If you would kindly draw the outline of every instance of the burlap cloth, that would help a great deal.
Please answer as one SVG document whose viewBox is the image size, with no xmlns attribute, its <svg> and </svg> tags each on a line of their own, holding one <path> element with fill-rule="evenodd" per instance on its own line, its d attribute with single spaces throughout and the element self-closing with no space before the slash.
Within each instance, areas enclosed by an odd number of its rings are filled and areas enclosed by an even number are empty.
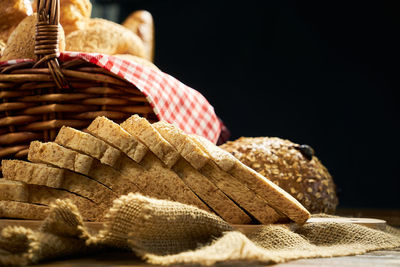
<svg viewBox="0 0 400 267">
<path fill-rule="evenodd" d="M 130 194 L 117 199 L 108 214 L 103 230 L 92 236 L 85 227 L 78 210 L 71 202 L 58 200 L 54 204 L 39 230 L 35 231 L 21 227 L 11 226 L 2 229 L 0 240 L 0 265 L 24 265 L 64 256 L 82 254 L 114 248 L 130 250 L 149 263 L 160 264 L 193 263 L 209 265 L 222 261 L 255 261 L 265 263 L 276 263 L 303 258 L 342 256 L 359 254 L 373 250 L 400 247 L 400 231 L 388 226 L 382 231 L 355 224 L 321 223 L 289 228 L 281 225 L 268 225 L 248 236 L 233 230 L 231 226 L 218 217 L 193 207 L 174 202 L 151 199 L 137 194 Z"/>
</svg>

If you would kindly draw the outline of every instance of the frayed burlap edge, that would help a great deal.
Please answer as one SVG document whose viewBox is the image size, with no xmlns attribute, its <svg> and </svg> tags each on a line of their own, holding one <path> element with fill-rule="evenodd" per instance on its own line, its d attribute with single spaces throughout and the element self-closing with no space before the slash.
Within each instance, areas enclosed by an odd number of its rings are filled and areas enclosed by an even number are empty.
<svg viewBox="0 0 400 267">
<path fill-rule="evenodd" d="M 376 230 L 361 225 L 332 223 L 311 223 L 292 229 L 278 225 L 267 225 L 247 236 L 237 231 L 219 217 L 192 206 L 170 201 L 153 199 L 136 194 L 128 194 L 117 199 L 107 214 L 103 229 L 96 235 L 92 236 L 85 227 L 77 208 L 68 200 L 58 200 L 51 206 L 48 216 L 38 231 L 35 231 L 21 227 L 7 227 L 2 229 L 0 237 L 0 249 L 7 250 L 8 254 L 0 254 L 0 265 L 25 265 L 58 257 L 102 250 L 109 247 L 131 250 L 149 263 L 166 265 L 180 263 L 194 263 L 209 265 L 223 261 L 254 261 L 266 263 L 278 263 L 297 259 L 356 255 L 374 250 L 400 247 L 400 231 L 389 226 L 384 230 Z"/>
</svg>

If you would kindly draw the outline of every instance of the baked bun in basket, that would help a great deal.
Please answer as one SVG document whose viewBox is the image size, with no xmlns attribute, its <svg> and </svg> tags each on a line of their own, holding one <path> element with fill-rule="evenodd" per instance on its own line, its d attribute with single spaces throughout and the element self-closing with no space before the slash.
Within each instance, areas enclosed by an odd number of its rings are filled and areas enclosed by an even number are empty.
<svg viewBox="0 0 400 267">
<path fill-rule="evenodd" d="M 0 41 L 7 43 L 8 38 L 19 23 L 26 17 L 32 15 L 32 8 L 29 0 L 1 0 L 0 3 Z"/>
<path fill-rule="evenodd" d="M 90 19 L 92 10 L 92 3 L 88 0 L 60 0 L 60 13 L 61 11 L 60 23 L 63 27 L 66 35 L 74 31 L 79 30 L 85 28 L 88 20 Z M 36 9 L 38 0 L 34 0 L 33 5 L 33 9 L 36 13 Z"/>
<path fill-rule="evenodd" d="M 9 38 L 6 46 L 3 52 L 0 60 L 3 61 L 14 59 L 25 59 L 29 58 L 32 59 L 36 58 L 35 51 L 35 37 L 37 18 L 37 12 L 32 15 L 27 17 L 21 21 L 12 33 Z M 63 29 L 59 23 L 58 41 L 58 48 L 60 52 L 65 51 L 65 37 Z"/>
<path fill-rule="evenodd" d="M 336 194 L 335 185 L 331 176 L 328 171 L 314 155 L 313 149 L 306 145 L 299 145 L 283 139 L 272 137 L 243 137 L 219 146 L 232 154 L 246 165 L 252 168 L 273 182 L 292 195 L 312 213 L 334 213 L 338 202 Z"/>
<path fill-rule="evenodd" d="M 103 19 L 98 18 L 94 19 L 90 19 L 87 23 L 86 28 L 72 32 L 66 38 L 66 51 L 74 51 L 90 53 L 99 53 L 111 55 L 120 54 L 129 54 L 144 58 L 145 58 L 145 48 L 143 42 L 138 36 L 128 29 L 116 23 Z"/>
</svg>

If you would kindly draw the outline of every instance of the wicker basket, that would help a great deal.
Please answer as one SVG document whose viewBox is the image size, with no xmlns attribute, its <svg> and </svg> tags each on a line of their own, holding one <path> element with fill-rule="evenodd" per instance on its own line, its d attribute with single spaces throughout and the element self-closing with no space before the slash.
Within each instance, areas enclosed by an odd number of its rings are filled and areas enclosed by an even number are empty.
<svg viewBox="0 0 400 267">
<path fill-rule="evenodd" d="M 64 125 L 80 129 L 85 129 L 96 116 L 105 116 L 117 122 L 121 122 L 133 114 L 138 114 L 152 121 L 156 122 L 157 118 L 145 97 L 137 88 L 123 79 L 102 68 L 79 59 L 59 64 L 58 37 L 58 29 L 60 4 L 60 0 L 40 0 L 38 4 L 38 18 L 36 36 L 35 52 L 38 60 L 0 67 L 0 94 L 2 101 L 0 105 L 0 159 L 7 158 L 26 158 L 28 151 L 29 144 L 32 140 L 53 141 L 60 127 Z"/>
</svg>

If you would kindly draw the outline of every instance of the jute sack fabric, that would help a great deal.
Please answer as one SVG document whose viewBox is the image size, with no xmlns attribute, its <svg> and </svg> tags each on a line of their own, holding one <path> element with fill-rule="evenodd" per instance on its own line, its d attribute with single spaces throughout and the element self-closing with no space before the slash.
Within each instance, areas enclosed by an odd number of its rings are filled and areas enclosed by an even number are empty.
<svg viewBox="0 0 400 267">
<path fill-rule="evenodd" d="M 194 263 L 209 265 L 222 261 L 254 261 L 266 263 L 275 263 L 304 258 L 340 256 L 362 254 L 370 250 L 400 248 L 400 230 L 387 226 L 385 230 L 377 230 L 354 224 L 326 223 L 311 223 L 291 229 L 281 225 L 270 225 L 261 227 L 259 231 L 246 236 L 235 230 L 220 218 L 197 208 L 175 202 L 152 199 L 136 194 L 130 194 L 117 199 L 108 213 L 104 228 L 94 236 L 84 227 L 82 219 L 77 208 L 69 200 L 58 200 L 51 205 L 50 211 L 39 230 L 35 231 L 21 227 L 8 226 L 0 231 L 0 265 L 25 265 L 55 258 L 106 250 L 112 248 L 129 250 L 150 263 L 159 264 Z"/>
</svg>

